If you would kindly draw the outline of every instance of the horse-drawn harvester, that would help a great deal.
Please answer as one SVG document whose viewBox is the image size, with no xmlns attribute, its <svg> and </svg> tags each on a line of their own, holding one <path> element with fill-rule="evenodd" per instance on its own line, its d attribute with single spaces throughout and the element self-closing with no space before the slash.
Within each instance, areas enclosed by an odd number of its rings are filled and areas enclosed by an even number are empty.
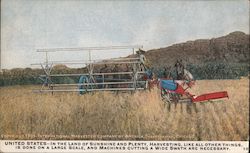
<svg viewBox="0 0 250 153">
<path fill-rule="evenodd" d="M 96 91 L 122 91 L 141 90 L 147 88 L 147 80 L 143 79 L 145 72 L 144 66 L 145 58 L 143 55 L 137 56 L 135 54 L 135 49 L 141 48 L 143 46 L 112 46 L 108 47 L 95 47 L 73 48 L 66 48 L 44 49 L 38 49 L 37 52 L 43 52 L 46 54 L 46 58 L 45 62 L 33 64 L 31 65 L 40 65 L 45 73 L 39 77 L 43 82 L 41 89 L 35 91 L 44 92 L 79 92 L 82 94 L 87 92 Z M 48 61 L 48 54 L 52 52 L 82 52 L 80 51 L 88 52 L 88 60 L 84 61 Z M 108 59 L 92 59 L 92 51 L 119 50 L 132 49 L 133 57 L 124 57 Z M 87 73 L 69 74 L 55 74 L 53 71 L 53 66 L 58 64 L 71 65 L 81 64 L 82 66 L 87 68 Z M 72 83 L 59 84 L 54 82 L 54 78 L 58 78 L 59 77 L 79 77 L 78 82 Z M 126 67 L 119 70 L 119 66 Z"/>
<path fill-rule="evenodd" d="M 164 101 L 169 103 L 176 102 L 191 102 L 193 103 L 228 97 L 227 91 L 215 92 L 196 96 L 186 91 L 195 85 L 195 81 L 191 73 L 185 69 L 181 61 L 177 61 L 175 65 L 176 74 L 177 78 L 159 78 L 153 77 L 153 74 L 148 66 L 146 66 L 146 57 L 143 55 L 145 51 L 141 50 L 142 46 L 112 46 L 108 47 L 94 47 L 72 48 L 37 49 L 37 52 L 43 52 L 46 54 L 46 58 L 45 62 L 33 64 L 34 65 L 40 65 L 45 73 L 39 77 L 43 82 L 41 89 L 35 91 L 44 92 L 77 92 L 81 94 L 96 91 L 126 91 L 145 90 L 157 86 L 161 91 L 161 96 Z M 72 61 L 48 61 L 48 54 L 51 52 L 74 52 L 77 51 L 84 51 L 89 53 L 87 61 L 74 62 Z M 123 57 L 108 59 L 93 60 L 91 53 L 93 51 L 116 50 L 122 50 L 125 49 L 132 49 L 132 55 L 128 57 Z M 66 65 L 73 64 L 81 64 L 87 68 L 87 73 L 67 74 L 59 74 L 53 73 L 53 65 L 62 64 Z M 55 83 L 53 80 L 58 77 L 78 77 L 78 82 L 72 83 Z M 138 51 L 134 52 L 136 48 Z"/>
</svg>

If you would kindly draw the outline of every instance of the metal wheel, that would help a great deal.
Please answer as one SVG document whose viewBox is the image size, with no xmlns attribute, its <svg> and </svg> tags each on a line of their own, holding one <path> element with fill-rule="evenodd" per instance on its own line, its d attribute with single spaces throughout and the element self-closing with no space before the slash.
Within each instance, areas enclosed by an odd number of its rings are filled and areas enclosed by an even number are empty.
<svg viewBox="0 0 250 153">
<path fill-rule="evenodd" d="M 172 98 L 171 93 L 170 93 L 166 91 L 164 90 L 166 89 L 161 89 L 161 94 L 162 100 L 166 103 L 172 103 Z"/>
<path fill-rule="evenodd" d="M 89 85 L 78 85 L 79 90 L 79 94 L 81 95 L 86 93 L 88 88 L 89 88 Z M 83 75 L 84 76 L 81 76 L 79 80 L 79 84 L 89 83 L 89 81 L 88 77 Z"/>
</svg>

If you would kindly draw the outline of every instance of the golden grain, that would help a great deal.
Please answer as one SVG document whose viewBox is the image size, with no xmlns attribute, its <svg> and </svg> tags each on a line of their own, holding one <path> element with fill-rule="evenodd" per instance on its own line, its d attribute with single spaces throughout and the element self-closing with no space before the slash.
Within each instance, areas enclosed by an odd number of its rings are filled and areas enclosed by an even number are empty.
<svg viewBox="0 0 250 153">
<path fill-rule="evenodd" d="M 71 135 L 129 135 L 144 136 L 144 140 L 247 140 L 249 133 L 249 86 L 249 80 L 246 78 L 238 80 L 207 80 L 197 81 L 195 86 L 190 92 L 197 95 L 216 91 L 225 90 L 229 92 L 229 99 L 218 100 L 202 104 L 190 105 L 185 104 L 171 105 L 171 108 L 161 100 L 159 90 L 155 89 L 148 91 L 137 91 L 134 93 L 121 93 L 103 92 L 89 93 L 81 96 L 76 93 L 39 94 L 30 92 L 35 86 L 20 86 L 4 87 L 0 88 L 0 135 L 15 135 L 18 140 L 18 135 L 27 134 L 52 135 L 67 135 L 69 139 Z M 121 137 L 118 139 L 125 139 L 125 137 Z M 126 139 L 135 139 L 129 137 Z"/>
</svg>

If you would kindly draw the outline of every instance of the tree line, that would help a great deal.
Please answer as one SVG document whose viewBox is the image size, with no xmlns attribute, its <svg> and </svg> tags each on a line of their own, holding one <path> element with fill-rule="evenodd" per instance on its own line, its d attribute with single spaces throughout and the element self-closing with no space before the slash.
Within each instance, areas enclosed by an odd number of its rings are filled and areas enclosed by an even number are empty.
<svg viewBox="0 0 250 153">
<path fill-rule="evenodd" d="M 207 62 L 199 65 L 195 64 L 189 64 L 184 67 L 193 75 L 195 80 L 214 79 L 238 79 L 243 76 L 249 76 L 249 64 L 233 63 L 229 63 Z M 0 74 L 0 86 L 21 85 L 32 85 L 41 84 L 42 80 L 39 79 L 39 75 L 44 74 L 43 69 L 38 69 L 24 68 L 26 69 L 19 68 L 8 70 L 4 70 Z M 83 73 L 87 72 L 85 68 L 73 68 L 62 67 L 62 68 L 52 69 L 52 73 L 58 74 Z M 175 72 L 173 67 L 164 68 L 162 67 L 157 69 L 153 68 L 152 70 L 159 78 L 164 77 L 164 73 L 168 73 L 171 77 L 175 78 Z M 56 77 L 52 79 L 54 83 L 75 83 L 79 81 L 79 77 Z"/>
</svg>

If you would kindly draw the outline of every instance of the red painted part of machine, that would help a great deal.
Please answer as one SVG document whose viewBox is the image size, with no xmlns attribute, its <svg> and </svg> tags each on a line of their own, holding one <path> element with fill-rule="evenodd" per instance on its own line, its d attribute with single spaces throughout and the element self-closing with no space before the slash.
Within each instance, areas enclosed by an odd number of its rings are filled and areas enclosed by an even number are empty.
<svg viewBox="0 0 250 153">
<path fill-rule="evenodd" d="M 205 94 L 195 97 L 192 97 L 192 102 L 200 102 L 214 99 L 227 98 L 229 98 L 227 91 L 220 91 L 222 92 L 217 92 Z"/>
<path fill-rule="evenodd" d="M 229 98 L 227 91 L 223 91 L 210 93 L 204 94 L 197 96 L 194 95 L 189 93 L 190 92 L 186 91 L 187 89 L 192 87 L 194 84 L 194 82 L 192 82 L 186 83 L 182 81 L 178 82 L 179 81 L 161 79 L 158 82 L 158 86 L 163 92 L 162 91 L 162 96 L 163 98 L 167 98 L 168 101 L 171 102 L 171 100 L 176 100 L 176 98 L 177 97 L 184 96 L 184 94 L 187 98 L 185 99 L 189 99 L 191 102 L 195 103 L 200 102 L 204 102 L 210 100 L 218 99 L 223 98 Z M 168 86 L 163 86 L 161 82 L 165 80 L 166 81 L 170 81 L 170 85 Z M 188 87 L 184 89 L 185 83 L 187 86 Z M 172 96 L 174 95 L 179 95 L 181 96 Z M 175 97 L 175 98 L 171 98 L 171 96 Z M 172 88 L 175 86 L 176 86 L 176 88 Z M 181 99 L 177 99 L 177 101 L 179 100 Z M 181 82 L 183 83 L 180 83 Z"/>
</svg>

